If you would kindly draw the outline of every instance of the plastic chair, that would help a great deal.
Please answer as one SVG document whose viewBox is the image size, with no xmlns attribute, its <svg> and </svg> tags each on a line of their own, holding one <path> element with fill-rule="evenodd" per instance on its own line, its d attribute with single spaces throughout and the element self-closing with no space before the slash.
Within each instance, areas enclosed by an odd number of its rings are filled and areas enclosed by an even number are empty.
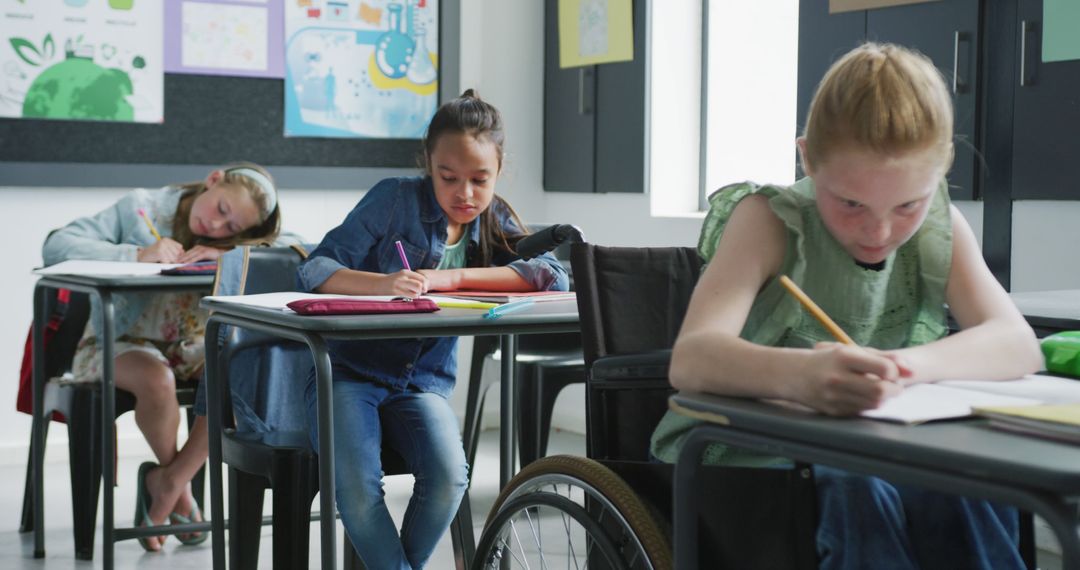
<svg viewBox="0 0 1080 570">
<path fill-rule="evenodd" d="M 70 371 L 78 343 L 84 333 L 90 314 L 90 303 L 88 294 L 71 292 L 64 318 L 55 334 L 47 345 L 46 376 L 51 379 L 46 385 L 43 410 L 46 415 L 58 412 L 66 418 L 69 444 L 69 464 L 72 498 L 73 530 L 76 560 L 93 560 L 98 504 L 103 469 L 101 444 L 102 430 L 100 383 L 62 383 L 57 380 Z M 32 501 L 33 493 L 32 463 L 33 451 L 32 444 L 28 461 L 20 528 L 20 532 L 31 532 L 34 528 Z M 193 383 L 178 384 L 176 393 L 179 404 L 188 408 L 188 429 L 195 420 L 191 408 L 194 402 L 196 389 Z M 134 409 L 135 399 L 130 392 L 116 389 L 115 417 Z M 202 506 L 204 470 L 200 470 L 192 482 L 193 494 L 197 502 Z M 45 314 L 53 314 L 57 301 L 55 294 L 50 299 Z M 46 437 L 50 422 L 45 422 Z"/>
<path fill-rule="evenodd" d="M 525 466 L 546 454 L 555 400 L 562 389 L 572 384 L 585 382 L 585 365 L 581 350 L 581 336 L 578 332 L 540 335 L 517 335 L 516 340 L 517 413 L 519 420 L 518 446 L 521 465 Z M 484 375 L 485 363 L 489 360 L 499 360 L 499 338 L 492 336 L 474 337 L 471 359 L 468 400 L 464 421 L 463 434 L 469 466 L 474 464 L 480 429 L 480 420 L 488 388 L 500 378 L 497 374 Z M 569 260 L 568 244 L 553 251 L 557 259 Z"/>
</svg>

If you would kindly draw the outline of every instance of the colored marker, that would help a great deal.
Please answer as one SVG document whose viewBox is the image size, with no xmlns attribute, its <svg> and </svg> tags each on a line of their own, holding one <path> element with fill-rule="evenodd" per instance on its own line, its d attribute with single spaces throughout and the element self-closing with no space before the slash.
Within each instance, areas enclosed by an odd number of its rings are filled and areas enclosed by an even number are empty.
<svg viewBox="0 0 1080 570">
<path fill-rule="evenodd" d="M 411 271 L 411 267 L 406 256 L 404 249 L 400 240 L 395 241 L 395 245 L 399 254 L 402 264 L 405 270 Z"/>
<path fill-rule="evenodd" d="M 527 298 L 522 300 L 500 305 L 489 310 L 484 316 L 484 318 L 489 319 L 497 318 L 507 313 L 526 308 L 532 305 L 535 301 L 531 298 Z"/>
</svg>

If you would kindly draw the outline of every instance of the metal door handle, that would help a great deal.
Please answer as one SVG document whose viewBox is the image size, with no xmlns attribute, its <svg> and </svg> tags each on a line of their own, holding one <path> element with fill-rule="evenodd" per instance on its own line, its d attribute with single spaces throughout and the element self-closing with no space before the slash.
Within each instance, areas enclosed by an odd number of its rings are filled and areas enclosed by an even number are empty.
<svg viewBox="0 0 1080 570">
<path fill-rule="evenodd" d="M 1021 20 L 1020 57 L 1020 76 L 1019 85 L 1023 87 L 1027 85 L 1026 74 L 1027 48 L 1027 33 L 1031 25 L 1027 20 Z"/>
<path fill-rule="evenodd" d="M 954 55 L 952 85 L 952 92 L 955 94 L 967 91 L 968 81 L 961 78 L 959 74 L 960 43 L 969 41 L 971 36 L 966 32 L 954 31 Z"/>
</svg>

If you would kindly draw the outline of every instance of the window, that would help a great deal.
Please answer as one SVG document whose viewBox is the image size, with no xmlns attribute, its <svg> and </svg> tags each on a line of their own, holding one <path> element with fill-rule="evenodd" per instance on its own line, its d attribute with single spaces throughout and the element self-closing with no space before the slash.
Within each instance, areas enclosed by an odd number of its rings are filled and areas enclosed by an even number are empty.
<svg viewBox="0 0 1080 570">
<path fill-rule="evenodd" d="M 699 173 L 701 210 L 707 208 L 706 199 L 709 194 L 727 184 L 747 180 L 763 183 L 791 184 L 795 176 L 795 160 L 798 29 L 798 0 L 702 0 L 701 74 L 701 136 Z"/>
</svg>

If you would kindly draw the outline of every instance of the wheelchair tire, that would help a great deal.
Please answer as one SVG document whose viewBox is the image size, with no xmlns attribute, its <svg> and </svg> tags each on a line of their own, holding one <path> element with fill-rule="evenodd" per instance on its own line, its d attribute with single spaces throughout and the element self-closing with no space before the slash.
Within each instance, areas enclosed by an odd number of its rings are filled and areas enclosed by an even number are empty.
<svg viewBox="0 0 1080 570">
<path fill-rule="evenodd" d="M 561 455 L 543 458 L 530 464 L 514 477 L 495 501 L 480 539 L 473 568 L 542 567 L 575 567 L 668 570 L 672 569 L 672 553 L 668 539 L 645 504 L 618 475 L 596 461 L 582 457 Z"/>
</svg>

